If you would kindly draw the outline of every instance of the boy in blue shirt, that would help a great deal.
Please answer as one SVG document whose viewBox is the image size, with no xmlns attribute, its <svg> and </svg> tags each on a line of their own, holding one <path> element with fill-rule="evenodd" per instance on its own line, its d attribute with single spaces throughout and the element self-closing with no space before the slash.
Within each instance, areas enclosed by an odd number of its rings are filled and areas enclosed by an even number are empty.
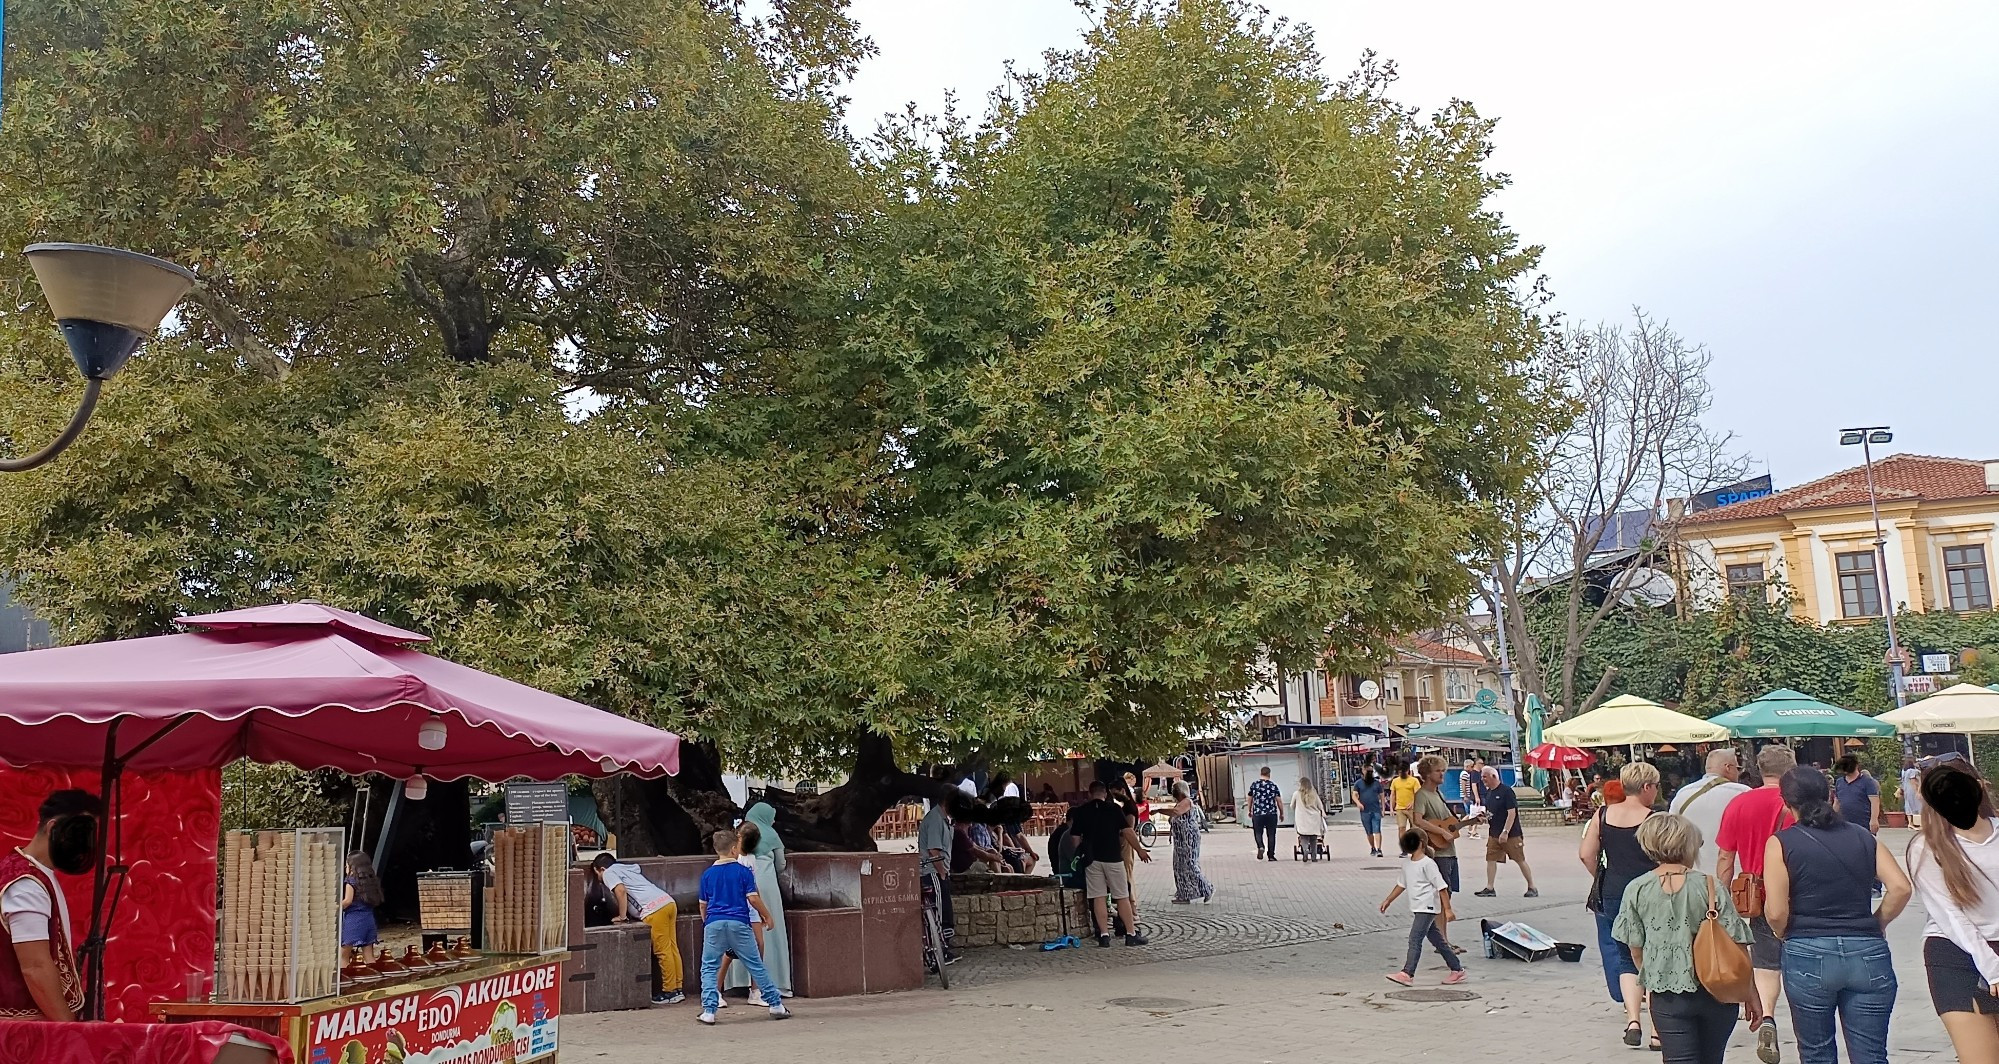
<svg viewBox="0 0 1999 1064">
<path fill-rule="evenodd" d="M 704 927 L 701 986 L 703 1008 L 698 1020 L 705 1025 L 715 1025 L 720 1001 L 716 978 L 726 952 L 732 954 L 743 963 L 764 1000 L 770 1003 L 769 1013 L 772 1019 L 788 1019 L 792 1014 L 783 1003 L 783 996 L 765 968 L 749 920 L 753 909 L 768 927 L 772 920 L 758 893 L 754 871 L 740 863 L 739 835 L 730 829 L 715 832 L 712 838 L 717 860 L 701 877 L 699 891 L 700 909 Z"/>
</svg>

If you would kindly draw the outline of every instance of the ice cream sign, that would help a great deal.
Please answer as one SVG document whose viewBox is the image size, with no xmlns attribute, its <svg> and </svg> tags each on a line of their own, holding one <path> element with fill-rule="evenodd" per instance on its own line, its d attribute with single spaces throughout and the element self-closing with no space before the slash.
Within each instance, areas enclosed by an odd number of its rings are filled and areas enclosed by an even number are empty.
<svg viewBox="0 0 1999 1064">
<path fill-rule="evenodd" d="M 558 964 L 549 963 L 329 1011 L 306 1019 L 310 1032 L 305 1064 L 521 1064 L 553 1055 L 557 1047 L 557 1025 L 560 1001 Z"/>
</svg>

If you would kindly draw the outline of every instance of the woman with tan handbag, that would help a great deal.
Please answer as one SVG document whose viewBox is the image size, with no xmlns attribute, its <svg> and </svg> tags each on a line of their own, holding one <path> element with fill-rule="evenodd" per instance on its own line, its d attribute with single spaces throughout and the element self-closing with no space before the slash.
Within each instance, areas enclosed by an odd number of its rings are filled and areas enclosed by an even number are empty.
<svg viewBox="0 0 1999 1064">
<path fill-rule="evenodd" d="M 1629 948 L 1650 1002 L 1654 1027 L 1665 1064 L 1721 1064 L 1738 1016 L 1738 1004 L 1747 1010 L 1751 1027 L 1760 1021 L 1760 1003 L 1754 988 L 1746 945 L 1754 939 L 1747 923 L 1737 914 L 1728 890 L 1712 876 L 1694 869 L 1703 840 L 1698 828 L 1683 816 L 1659 813 L 1637 828 L 1637 840 L 1657 867 L 1629 883 L 1618 909 L 1612 936 Z M 1730 984 L 1723 989 L 1729 1000 L 1719 997 L 1703 982 L 1703 976 Z M 1699 943 L 1707 956 L 1698 959 L 1696 945 L 1704 933 L 1710 938 Z"/>
</svg>

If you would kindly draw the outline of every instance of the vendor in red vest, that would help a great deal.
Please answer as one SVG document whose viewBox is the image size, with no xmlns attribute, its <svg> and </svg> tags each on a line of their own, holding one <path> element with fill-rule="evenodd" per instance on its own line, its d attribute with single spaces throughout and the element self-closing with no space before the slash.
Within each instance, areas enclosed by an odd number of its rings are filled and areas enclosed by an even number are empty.
<svg viewBox="0 0 1999 1064">
<path fill-rule="evenodd" d="M 89 872 L 97 859 L 102 805 L 99 798 L 83 790 L 54 791 L 40 805 L 37 831 L 28 845 L 0 858 L 0 1018 L 74 1020 L 82 1008 L 84 996 L 71 941 L 71 921 L 66 902 L 54 874 L 58 871 L 74 875 Z"/>
</svg>

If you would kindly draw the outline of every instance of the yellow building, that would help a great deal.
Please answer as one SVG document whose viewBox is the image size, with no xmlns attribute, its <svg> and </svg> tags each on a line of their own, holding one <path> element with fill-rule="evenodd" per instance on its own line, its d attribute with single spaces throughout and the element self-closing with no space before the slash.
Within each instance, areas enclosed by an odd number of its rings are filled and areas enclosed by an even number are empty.
<svg viewBox="0 0 1999 1064">
<path fill-rule="evenodd" d="M 1784 491 L 1692 514 L 1682 520 L 1680 564 L 1686 589 L 1694 605 L 1710 605 L 1724 595 L 1771 595 L 1778 581 L 1791 592 L 1793 613 L 1816 624 L 1875 617 L 1883 613 L 1866 468 L 1856 467 Z M 1890 597 L 1897 608 L 1968 611 L 1993 609 L 1992 567 L 1999 513 L 1999 462 L 1898 454 L 1876 461 L 1873 472 L 1880 513 Z"/>
<path fill-rule="evenodd" d="M 1334 679 L 1343 716 L 1385 716 L 1391 724 L 1404 727 L 1415 726 L 1471 706 L 1481 689 L 1499 690 L 1497 670 L 1480 655 L 1427 638 L 1413 637 L 1395 641 L 1396 661 L 1376 677 L 1341 676 Z"/>
</svg>

